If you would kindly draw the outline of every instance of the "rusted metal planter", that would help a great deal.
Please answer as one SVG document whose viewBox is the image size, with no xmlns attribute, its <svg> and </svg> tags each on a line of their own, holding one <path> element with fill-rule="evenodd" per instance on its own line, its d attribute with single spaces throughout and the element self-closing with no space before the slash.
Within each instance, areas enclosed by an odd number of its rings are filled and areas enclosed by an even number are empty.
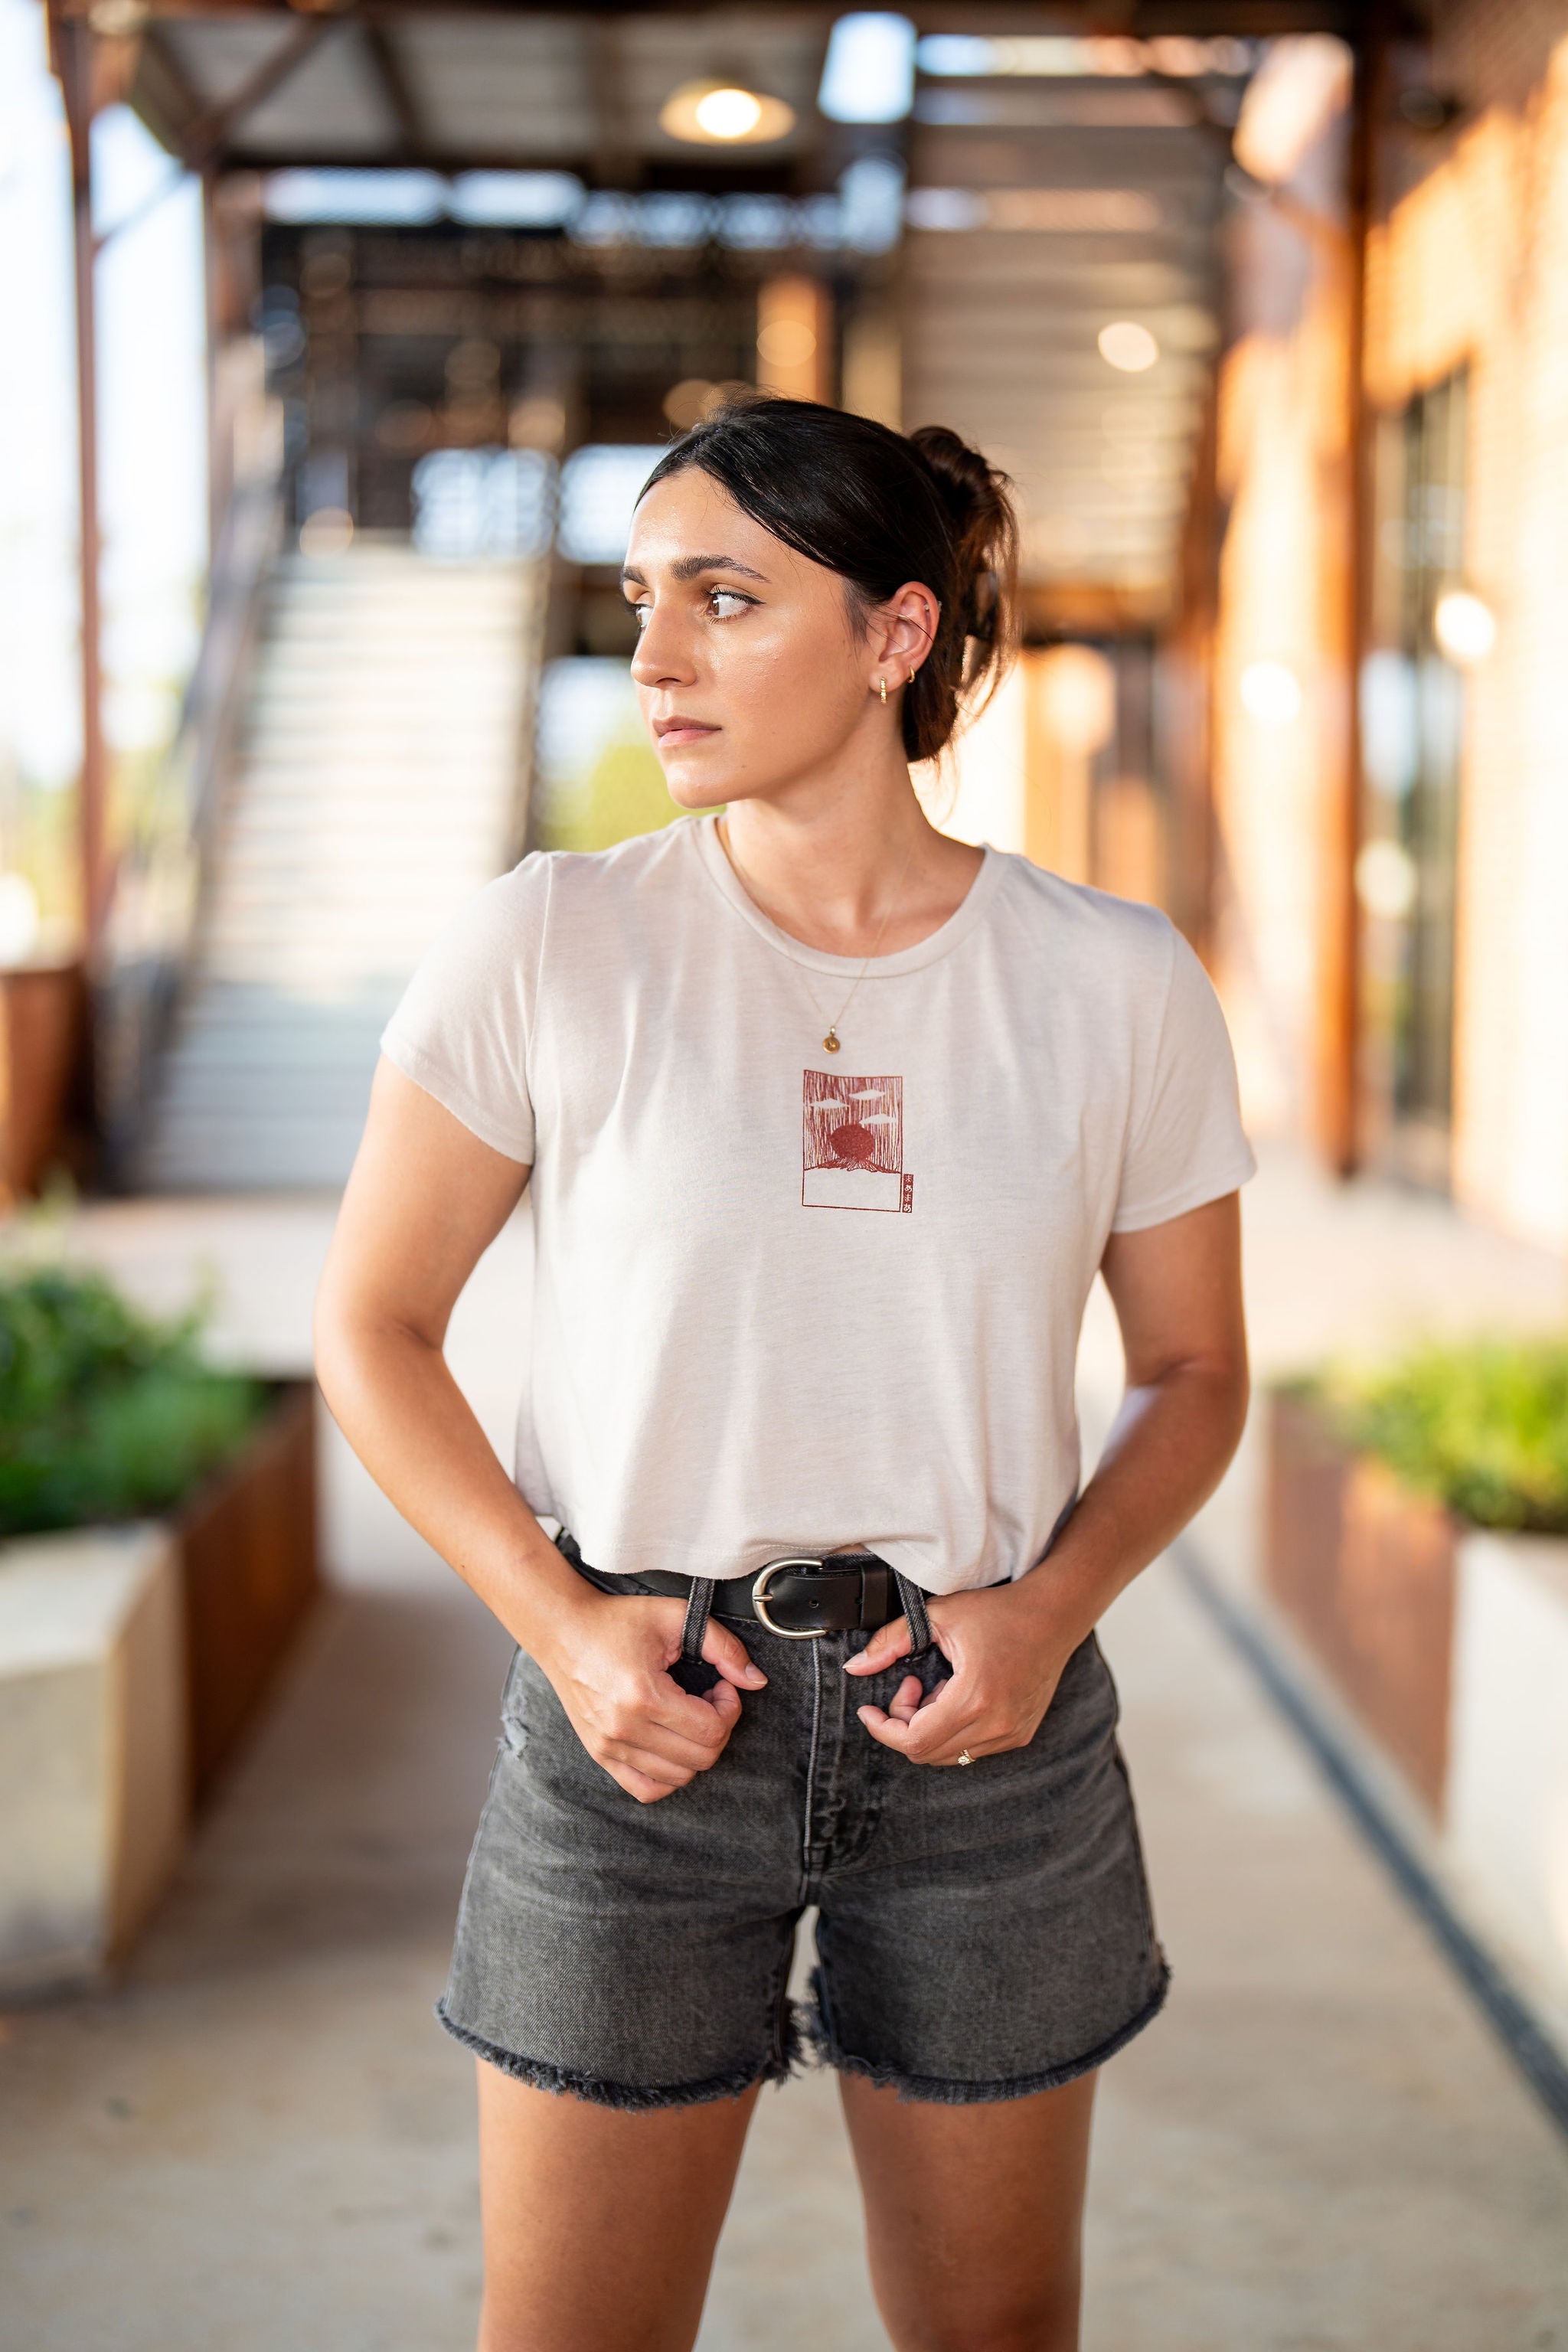
<svg viewBox="0 0 1568 2352">
<path fill-rule="evenodd" d="M 255 1716 L 319 1591 L 313 1383 L 279 1383 L 271 1410 L 239 1455 L 191 1498 L 172 1523 L 179 1550 L 184 1609 L 191 1792 L 196 1805 L 206 1797 Z"/>
<path fill-rule="evenodd" d="M 86 983 L 80 963 L 0 971 L 0 1202 L 31 1196 L 64 1152 L 67 1132 L 84 1087 L 83 1061 L 86 1030 Z"/>
<path fill-rule="evenodd" d="M 1447 1510 L 1405 1487 L 1384 1465 L 1348 1451 L 1311 1404 L 1295 1394 L 1276 1392 L 1270 1400 L 1266 1574 L 1270 1595 L 1381 1749 L 1396 1766 L 1436 1821 L 1443 1818 L 1448 1779 L 1450 1705 L 1459 1528 Z"/>
</svg>

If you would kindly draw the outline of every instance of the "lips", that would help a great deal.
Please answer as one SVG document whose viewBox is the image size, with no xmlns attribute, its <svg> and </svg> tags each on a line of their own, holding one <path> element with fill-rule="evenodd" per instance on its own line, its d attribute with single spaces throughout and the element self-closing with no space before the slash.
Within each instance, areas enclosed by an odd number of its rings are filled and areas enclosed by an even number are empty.
<svg viewBox="0 0 1568 2352">
<path fill-rule="evenodd" d="M 720 731 L 717 726 L 678 714 L 654 721 L 654 733 L 660 747 L 668 745 L 673 748 L 704 740 Z"/>
</svg>

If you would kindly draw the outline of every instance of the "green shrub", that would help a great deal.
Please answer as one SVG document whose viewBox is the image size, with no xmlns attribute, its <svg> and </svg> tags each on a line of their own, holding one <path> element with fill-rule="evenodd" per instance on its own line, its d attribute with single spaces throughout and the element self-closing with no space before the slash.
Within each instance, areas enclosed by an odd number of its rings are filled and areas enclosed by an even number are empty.
<svg viewBox="0 0 1568 2352">
<path fill-rule="evenodd" d="M 0 1537 L 158 1513 L 177 1504 L 241 1445 L 265 1407 L 266 1391 L 256 1381 L 207 1369 L 197 1351 L 197 1317 L 164 1323 L 134 1311 L 103 1276 L 49 1267 L 0 1273 Z"/>
<path fill-rule="evenodd" d="M 1381 1369 L 1338 1367 L 1312 1384 L 1312 1391 L 1345 1443 L 1385 1461 L 1407 1485 L 1447 1504 L 1458 1516 L 1482 1528 L 1568 1534 L 1568 1340 L 1524 1339 L 1426 1344 L 1399 1362 Z"/>
</svg>

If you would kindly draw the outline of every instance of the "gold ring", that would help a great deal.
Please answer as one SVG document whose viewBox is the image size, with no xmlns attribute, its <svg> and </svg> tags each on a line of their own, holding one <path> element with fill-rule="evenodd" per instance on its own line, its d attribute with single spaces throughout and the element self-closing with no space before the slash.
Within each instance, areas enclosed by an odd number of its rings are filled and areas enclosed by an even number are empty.
<svg viewBox="0 0 1568 2352">
<path fill-rule="evenodd" d="M 965 1748 L 959 1754 L 956 1760 L 960 1766 L 970 1766 L 976 1760 Z"/>
</svg>

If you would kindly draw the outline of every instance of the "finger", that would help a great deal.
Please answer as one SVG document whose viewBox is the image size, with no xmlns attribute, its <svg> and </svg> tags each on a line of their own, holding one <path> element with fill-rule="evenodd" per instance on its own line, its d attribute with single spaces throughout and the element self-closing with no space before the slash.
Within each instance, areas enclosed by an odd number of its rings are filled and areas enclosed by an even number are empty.
<svg viewBox="0 0 1568 2352">
<path fill-rule="evenodd" d="M 605 1754 L 626 1758 L 642 1749 L 664 1759 L 673 1766 L 689 1770 L 706 1769 L 727 1742 L 732 1726 L 707 1698 L 693 1698 L 670 1683 L 663 1689 L 656 1686 L 635 1701 L 595 1710 L 587 1726 L 593 1745 Z"/>
<path fill-rule="evenodd" d="M 674 1794 L 676 1784 L 658 1781 L 626 1765 L 617 1764 L 604 1768 L 617 1786 L 639 1803 L 649 1804 Z"/>
<path fill-rule="evenodd" d="M 666 1793 L 686 1785 L 696 1777 L 696 1765 L 683 1765 L 651 1749 L 623 1742 L 605 1742 L 596 1745 L 590 1752 L 603 1769 L 624 1787 L 636 1780 L 639 1793 L 644 1787 L 658 1787 Z"/>
<path fill-rule="evenodd" d="M 925 1696 L 923 1687 L 918 1677 L 911 1675 L 903 1679 L 889 1703 L 888 1712 L 900 1721 L 910 1722 L 920 1708 Z"/>
<path fill-rule="evenodd" d="M 846 1662 L 844 1671 L 849 1675 L 867 1675 L 884 1671 L 913 1648 L 912 1637 L 907 1618 L 900 1614 L 875 1632 L 864 1651 Z"/>
<path fill-rule="evenodd" d="M 686 1786 L 700 1774 L 708 1771 L 717 1762 L 721 1748 L 700 1751 L 688 1747 L 678 1747 L 653 1732 L 647 1744 L 624 1738 L 606 1744 L 598 1759 L 604 1768 L 616 1777 L 625 1769 L 668 1790 Z"/>
<path fill-rule="evenodd" d="M 678 1720 L 671 1721 L 657 1704 L 645 1714 L 623 1720 L 612 1734 L 612 1743 L 616 1753 L 630 1754 L 640 1747 L 679 1767 L 692 1771 L 709 1769 L 721 1752 L 742 1714 L 742 1701 L 731 1685 L 720 1679 L 707 1695 L 693 1699 L 672 1685 L 675 1696 L 699 1711 L 694 1720 L 683 1711 Z"/>
<path fill-rule="evenodd" d="M 885 1746 L 893 1747 L 913 1762 L 955 1761 L 976 1720 L 954 1696 L 954 1685 L 949 1682 L 905 1718 L 868 1705 L 857 1712 L 868 1731 Z"/>
<path fill-rule="evenodd" d="M 701 1695 L 700 1703 L 706 1705 L 724 1726 L 726 1738 L 740 1717 L 742 1709 L 739 1694 L 729 1681 L 720 1678 L 708 1693 Z"/>
<path fill-rule="evenodd" d="M 691 1739 L 652 1718 L 622 1727 L 607 1742 L 607 1751 L 620 1757 L 656 1757 L 671 1770 L 690 1773 L 708 1769 L 717 1759 L 728 1739 L 731 1726 L 717 1719 L 716 1712 L 703 1700 L 710 1727 L 702 1741 Z"/>
<path fill-rule="evenodd" d="M 909 1735 L 909 1725 L 894 1717 L 881 1707 L 869 1704 L 857 1709 L 858 1719 L 871 1737 L 881 1744 L 901 1752 L 906 1752 Z"/>
<path fill-rule="evenodd" d="M 731 1684 L 722 1681 L 702 1696 L 686 1692 L 666 1673 L 647 1697 L 646 1711 L 647 1729 L 668 1732 L 678 1740 L 692 1743 L 710 1756 L 723 1745 L 735 1717 L 725 1719 L 724 1709 L 716 1702 L 719 1690 L 727 1691 L 738 1715 L 738 1700 Z M 636 1716 L 641 1717 L 645 1711 L 639 1706 Z"/>
<path fill-rule="evenodd" d="M 957 1766 L 961 1751 L 968 1753 L 972 1762 L 993 1750 L 980 1744 L 973 1733 L 965 1738 L 956 1734 L 934 1753 L 916 1740 L 912 1727 L 896 1719 L 879 1708 L 868 1707 L 857 1711 L 870 1737 L 904 1756 L 907 1762 L 924 1767 Z"/>
<path fill-rule="evenodd" d="M 704 1661 L 715 1667 L 728 1683 L 749 1688 L 760 1688 L 766 1685 L 767 1676 L 750 1656 L 739 1636 L 731 1630 L 710 1616 L 705 1631 L 700 1654 Z"/>
<path fill-rule="evenodd" d="M 912 1761 L 936 1762 L 944 1750 L 952 1761 L 979 1721 L 971 1703 L 962 1696 L 956 1681 L 948 1680 L 919 1707 L 910 1723 L 905 1752 Z"/>
</svg>

